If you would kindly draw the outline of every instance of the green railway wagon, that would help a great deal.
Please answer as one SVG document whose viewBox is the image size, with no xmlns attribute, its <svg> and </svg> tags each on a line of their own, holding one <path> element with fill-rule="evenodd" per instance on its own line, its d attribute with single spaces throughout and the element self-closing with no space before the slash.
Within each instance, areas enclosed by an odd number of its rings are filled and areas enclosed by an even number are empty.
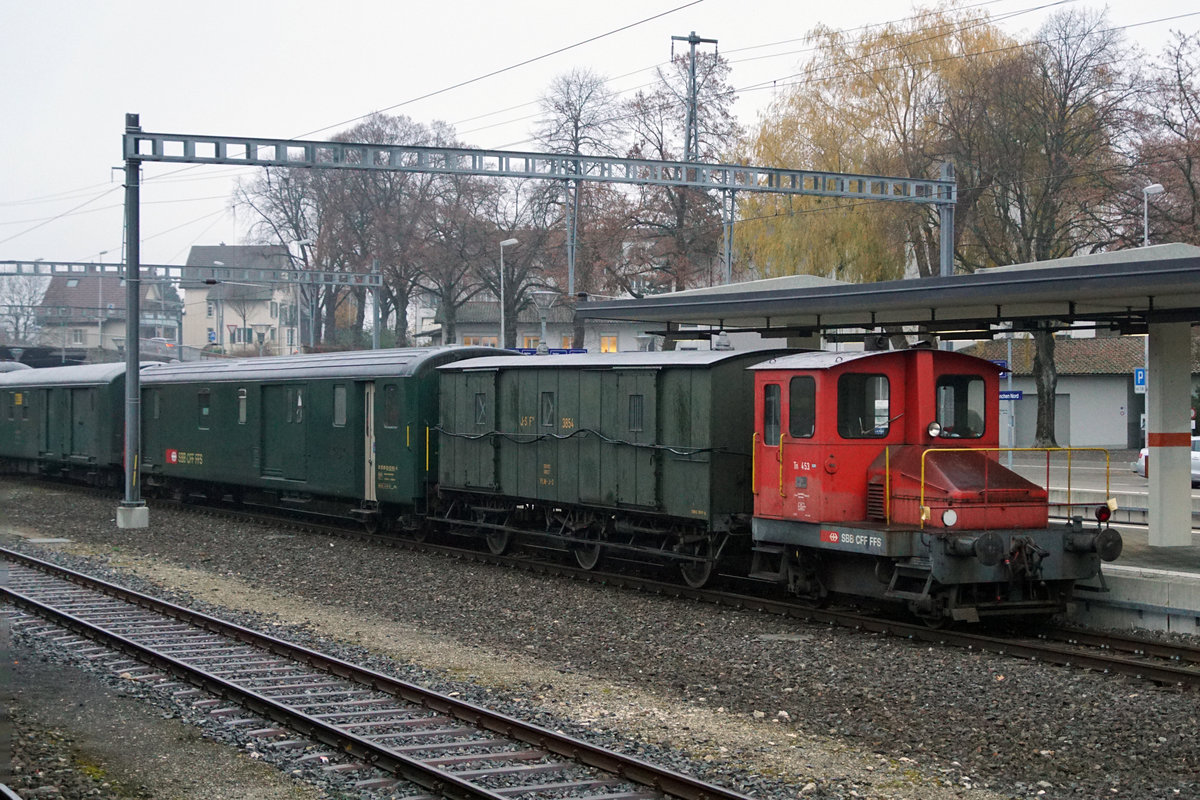
<svg viewBox="0 0 1200 800">
<path fill-rule="evenodd" d="M 146 485 L 182 494 L 199 493 L 279 504 L 311 512 L 356 515 L 369 529 L 424 510 L 430 478 L 437 473 L 437 453 L 428 430 L 436 423 L 438 396 L 436 366 L 490 351 L 484 348 L 442 347 L 349 352 L 216 362 L 171 364 L 143 373 L 143 476 Z"/>
<path fill-rule="evenodd" d="M 124 420 L 124 363 L 53 367 L 0 373 L 0 457 L 6 470 L 47 474 L 100 483 L 112 483 L 118 479 L 122 462 Z"/>
<path fill-rule="evenodd" d="M 592 568 L 605 553 L 678 564 L 687 583 L 703 584 L 730 538 L 748 534 L 751 497 L 752 376 L 745 369 L 780 352 L 676 351 L 480 358 L 444 366 L 441 405 L 439 490 L 445 516 L 460 523 L 474 519 L 493 551 L 503 551 L 512 534 L 531 535 L 571 549 L 581 567 Z"/>
</svg>

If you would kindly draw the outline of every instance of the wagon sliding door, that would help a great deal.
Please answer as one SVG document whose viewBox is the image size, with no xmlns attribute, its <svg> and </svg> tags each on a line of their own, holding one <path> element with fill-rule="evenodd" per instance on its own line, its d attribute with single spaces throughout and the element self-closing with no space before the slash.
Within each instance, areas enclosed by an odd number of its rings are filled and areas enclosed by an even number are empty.
<svg viewBox="0 0 1200 800">
<path fill-rule="evenodd" d="M 262 477 L 302 481 L 306 479 L 307 456 L 306 451 L 307 387 L 300 385 L 266 385 L 262 391 L 262 438 Z"/>
</svg>

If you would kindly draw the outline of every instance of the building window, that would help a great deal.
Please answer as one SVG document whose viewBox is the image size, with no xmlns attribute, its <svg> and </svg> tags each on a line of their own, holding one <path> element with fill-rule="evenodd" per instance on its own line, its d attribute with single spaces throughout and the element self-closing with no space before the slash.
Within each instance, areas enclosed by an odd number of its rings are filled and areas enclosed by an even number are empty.
<svg viewBox="0 0 1200 800">
<path fill-rule="evenodd" d="M 215 307 L 213 302 L 207 302 L 206 305 L 206 317 L 210 318 L 214 316 Z"/>
<path fill-rule="evenodd" d="M 69 288 L 73 288 L 77 287 L 79 283 L 78 279 L 68 279 L 66 282 L 66 286 Z"/>
<path fill-rule="evenodd" d="M 338 384 L 334 386 L 333 409 L 333 423 L 334 427 L 345 427 L 347 420 L 347 387 L 343 384 Z"/>
<path fill-rule="evenodd" d="M 523 348 L 528 349 L 536 349 L 539 344 L 539 336 L 534 336 L 526 335 L 523 340 L 524 341 Z"/>
<path fill-rule="evenodd" d="M 210 391 L 206 389 L 198 391 L 198 428 L 206 431 L 209 427 L 210 401 Z"/>
<path fill-rule="evenodd" d="M 279 304 L 275 301 L 270 301 L 270 318 L 278 318 L 279 314 Z"/>
<path fill-rule="evenodd" d="M 634 394 L 629 396 L 628 410 L 628 429 L 632 432 L 642 431 L 644 424 L 644 395 L 640 394 Z"/>
<path fill-rule="evenodd" d="M 238 405 L 238 424 L 245 424 L 247 419 L 247 389 L 243 388 L 239 388 L 237 391 Z"/>
<path fill-rule="evenodd" d="M 780 415 L 781 399 L 781 387 L 777 384 L 768 384 L 764 386 L 763 401 L 763 442 L 768 446 L 778 446 L 781 435 Z"/>
<path fill-rule="evenodd" d="M 572 349 L 574 342 L 573 336 L 571 335 L 564 334 L 561 339 L 561 349 Z"/>
<path fill-rule="evenodd" d="M 83 333 L 82 329 L 71 329 L 71 340 L 72 344 L 82 344 L 83 340 Z"/>
<path fill-rule="evenodd" d="M 618 337 L 615 335 L 602 335 L 600 338 L 600 353 L 614 353 L 618 352 Z"/>
<path fill-rule="evenodd" d="M 470 335 L 462 337 L 462 344 L 466 346 L 479 346 L 498 347 L 498 336 L 488 336 Z"/>
</svg>

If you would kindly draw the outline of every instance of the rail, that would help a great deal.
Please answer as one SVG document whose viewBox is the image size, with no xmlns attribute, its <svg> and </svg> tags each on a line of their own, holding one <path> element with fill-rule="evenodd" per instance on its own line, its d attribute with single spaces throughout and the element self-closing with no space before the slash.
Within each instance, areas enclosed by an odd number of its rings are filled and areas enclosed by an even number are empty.
<svg viewBox="0 0 1200 800">
<path fill-rule="evenodd" d="M 954 447 L 956 448 L 928 448 L 923 451 L 921 457 L 919 509 L 920 507 L 920 525 L 923 530 L 926 520 L 932 517 L 932 510 L 926 503 L 926 470 L 927 458 L 930 453 L 943 452 L 977 452 L 990 453 L 1041 452 L 1046 454 L 1046 469 L 1044 486 L 1049 493 L 1050 471 L 1050 458 L 1052 453 L 1066 453 L 1067 461 L 1067 491 L 1066 504 L 1057 504 L 1072 507 L 1071 494 L 1071 472 L 1073 455 L 1078 452 L 1102 452 L 1105 457 L 1105 498 L 1111 498 L 1111 457 L 1107 448 L 1089 447 L 1048 447 L 1044 448 L 1030 447 L 1008 448 L 995 447 L 973 448 Z M 886 494 L 890 496 L 891 478 L 890 473 L 885 473 Z M 983 490 L 985 503 L 989 492 L 986 467 Z"/>
</svg>

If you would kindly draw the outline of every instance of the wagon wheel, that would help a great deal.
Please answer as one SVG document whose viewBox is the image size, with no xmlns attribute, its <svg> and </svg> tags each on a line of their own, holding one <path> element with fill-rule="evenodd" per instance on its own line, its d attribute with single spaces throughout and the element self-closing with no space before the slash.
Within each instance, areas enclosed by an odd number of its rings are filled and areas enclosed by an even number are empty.
<svg viewBox="0 0 1200 800">
<path fill-rule="evenodd" d="M 680 562 L 680 572 L 685 583 L 689 588 L 698 589 L 704 587 L 712 576 L 715 562 L 714 553 L 714 545 L 711 537 L 705 536 L 694 541 L 681 544 L 678 551 L 682 554 L 695 557 L 701 560 L 685 560 Z"/>
<path fill-rule="evenodd" d="M 580 568 L 591 571 L 596 568 L 602 559 L 604 548 L 603 541 L 605 537 L 601 529 L 593 525 L 585 529 L 579 533 L 579 538 L 587 541 L 576 541 L 572 546 L 572 552 L 576 562 Z"/>
<path fill-rule="evenodd" d="M 485 539 L 489 552 L 496 556 L 503 555 L 507 550 L 510 543 L 510 533 L 506 530 L 490 530 L 485 535 Z"/>
</svg>

